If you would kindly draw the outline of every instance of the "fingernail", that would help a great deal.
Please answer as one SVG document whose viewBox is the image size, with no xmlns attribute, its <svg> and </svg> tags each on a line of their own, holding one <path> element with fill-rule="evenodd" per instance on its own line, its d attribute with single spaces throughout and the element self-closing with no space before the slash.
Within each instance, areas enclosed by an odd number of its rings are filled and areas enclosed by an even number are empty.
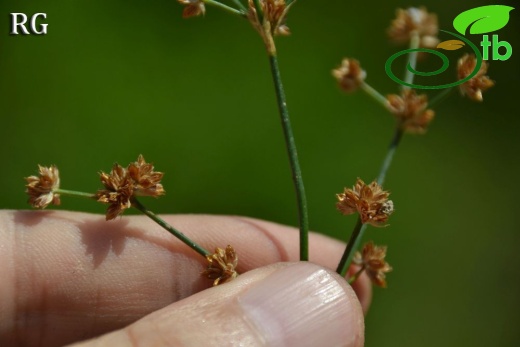
<svg viewBox="0 0 520 347">
<path fill-rule="evenodd" d="M 311 263 L 301 262 L 277 271 L 246 291 L 237 300 L 244 313 L 244 318 L 259 334 L 267 346 L 363 346 L 364 323 L 360 305 L 352 290 L 347 286 L 338 282 L 337 278 L 326 270 Z"/>
</svg>

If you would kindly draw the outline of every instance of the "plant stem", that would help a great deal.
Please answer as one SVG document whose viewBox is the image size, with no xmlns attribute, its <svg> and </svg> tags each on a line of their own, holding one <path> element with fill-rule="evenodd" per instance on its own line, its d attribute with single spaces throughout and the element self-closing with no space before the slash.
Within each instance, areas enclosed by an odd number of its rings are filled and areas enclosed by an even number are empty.
<svg viewBox="0 0 520 347">
<path fill-rule="evenodd" d="M 453 86 L 452 88 L 448 88 L 443 90 L 443 91 L 438 94 L 433 98 L 431 100 L 428 104 L 429 107 L 432 107 L 437 103 L 441 101 L 445 98 L 449 96 L 454 89 Z"/>
<path fill-rule="evenodd" d="M 379 185 L 383 185 L 384 181 L 385 181 L 386 175 L 391 164 L 395 153 L 401 140 L 404 133 L 400 125 L 398 124 L 395 131 L 393 138 L 388 147 L 387 153 L 384 160 L 378 175 L 377 182 Z"/>
<path fill-rule="evenodd" d="M 359 216 L 356 224 L 348 242 L 342 257 L 336 271 L 339 274 L 343 277 L 345 277 L 347 271 L 350 264 L 350 261 L 354 251 L 357 247 L 357 245 L 361 239 L 362 227 L 364 226 L 361 220 L 361 217 Z"/>
<path fill-rule="evenodd" d="M 246 14 L 241 11 L 229 6 L 214 0 L 202 0 L 203 3 L 217 7 L 222 9 L 230 13 L 241 16 L 246 16 L 244 15 Z"/>
<path fill-rule="evenodd" d="M 338 266 L 337 271 L 340 275 L 345 276 L 351 260 L 354 251 L 358 248 L 367 227 L 367 225 L 361 223 L 361 219 L 358 217 L 358 221 L 352 233 L 340 262 Z M 388 148 L 386 155 L 378 175 L 377 182 L 379 185 L 383 185 L 389 168 L 393 160 L 395 152 L 398 147 L 404 133 L 400 125 L 398 124 L 391 142 Z"/>
<path fill-rule="evenodd" d="M 294 138 L 290 121 L 285 95 L 276 54 L 269 54 L 269 58 L 273 80 L 275 88 L 280 116 L 285 139 L 286 148 L 288 153 L 292 173 L 292 177 L 296 194 L 299 218 L 300 240 L 300 260 L 304 261 L 308 261 L 308 216 L 306 196 Z"/>
<path fill-rule="evenodd" d="M 364 264 L 353 276 L 349 278 L 348 282 L 351 286 L 354 283 L 365 269 L 365 268 Z"/>
<path fill-rule="evenodd" d="M 408 62 L 406 67 L 405 76 L 405 82 L 409 84 L 412 84 L 414 78 L 414 74 L 408 69 L 408 66 L 411 66 L 414 70 L 416 67 L 417 57 L 418 51 L 413 51 L 415 52 L 411 52 L 408 56 Z M 410 49 L 416 49 L 419 47 L 420 39 L 419 33 L 417 31 L 413 31 L 412 34 L 410 44 Z M 403 89 L 408 89 L 411 88 L 407 86 L 403 86 Z"/>
<path fill-rule="evenodd" d="M 262 7 L 260 1 L 261 0 L 253 0 L 253 1 L 258 18 L 260 23 L 263 25 L 263 17 L 264 19 Z"/>
<path fill-rule="evenodd" d="M 365 82 L 361 83 L 361 87 L 366 93 L 372 97 L 384 107 L 387 108 L 388 102 L 386 98 L 380 93 L 375 89 Z"/>
<path fill-rule="evenodd" d="M 132 206 L 142 212 L 162 227 L 180 240 L 195 251 L 204 257 L 211 255 L 211 253 L 190 239 L 184 234 L 174 228 L 161 218 L 154 213 L 150 211 L 145 207 L 134 197 L 132 199 Z"/>
<path fill-rule="evenodd" d="M 94 194 L 76 191 L 61 189 L 56 189 L 52 191 L 58 194 L 72 196 L 76 196 L 88 198 L 94 198 L 97 196 Z"/>
<path fill-rule="evenodd" d="M 240 9 L 243 13 L 246 13 L 248 11 L 246 7 L 244 6 L 240 0 L 233 0 L 233 1 Z"/>
</svg>

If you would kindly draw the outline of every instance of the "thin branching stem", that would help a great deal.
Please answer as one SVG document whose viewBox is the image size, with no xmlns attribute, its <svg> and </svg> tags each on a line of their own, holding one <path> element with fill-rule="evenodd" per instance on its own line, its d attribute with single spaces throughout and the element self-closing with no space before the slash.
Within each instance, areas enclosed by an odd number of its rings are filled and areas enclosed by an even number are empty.
<svg viewBox="0 0 520 347">
<path fill-rule="evenodd" d="M 367 225 L 361 223 L 361 218 L 359 217 L 349 240 L 337 269 L 337 272 L 343 276 L 345 276 L 349 266 L 350 266 L 350 262 L 354 252 L 358 248 L 367 227 Z M 404 133 L 401 126 L 399 124 L 396 128 L 394 135 L 390 143 L 377 178 L 377 182 L 379 185 L 383 185 L 388 171 L 393 160 L 396 151 Z"/>
<path fill-rule="evenodd" d="M 96 195 L 95 194 L 82 192 L 69 190 L 61 189 L 54 189 L 53 192 L 61 195 L 76 196 L 80 197 L 91 198 L 91 199 L 96 198 Z"/>
<path fill-rule="evenodd" d="M 263 23 L 263 19 L 264 17 L 262 8 L 260 0 L 253 0 L 253 4 L 254 4 L 257 15 L 260 23 Z"/>
<path fill-rule="evenodd" d="M 274 85 L 277 98 L 279 112 L 281 120 L 285 141 L 287 151 L 292 172 L 292 177 L 296 194 L 299 218 L 300 240 L 300 260 L 304 261 L 308 261 L 308 217 L 307 204 L 304 186 L 295 142 L 288 111 L 285 94 L 281 78 L 277 57 L 275 54 L 270 54 L 269 58 Z"/>
<path fill-rule="evenodd" d="M 348 242 L 342 257 L 336 271 L 339 274 L 343 277 L 345 277 L 350 264 L 350 261 L 360 239 L 362 229 L 364 225 L 361 220 L 361 217 L 359 216 L 356 224 Z"/>
<path fill-rule="evenodd" d="M 180 240 L 195 251 L 204 257 L 211 255 L 211 253 L 190 239 L 184 234 L 173 227 L 161 218 L 141 204 L 134 196 L 132 199 L 132 206 L 139 210 L 162 227 Z"/>
<path fill-rule="evenodd" d="M 227 12 L 234 14 L 234 15 L 245 16 L 245 13 L 242 11 L 229 6 L 214 0 L 201 0 L 204 2 L 203 3 L 216 7 L 220 8 Z"/>
<path fill-rule="evenodd" d="M 239 0 L 233 0 L 233 1 L 239 8 L 243 13 L 246 13 L 248 10 L 243 3 Z"/>
<path fill-rule="evenodd" d="M 443 100 L 450 95 L 454 88 L 452 87 L 453 88 L 449 88 L 445 89 L 434 97 L 431 100 L 428 104 L 428 107 L 432 107 L 439 102 Z"/>
<path fill-rule="evenodd" d="M 408 84 L 412 84 L 414 77 L 414 75 L 412 71 L 410 71 L 409 67 L 410 67 L 415 70 L 417 61 L 417 55 L 418 53 L 419 52 L 415 51 L 408 54 L 408 61 L 405 72 L 405 77 L 404 81 Z M 410 45 L 410 49 L 416 49 L 419 47 L 420 41 L 420 36 L 418 32 L 417 31 L 413 31 L 411 37 Z M 405 86 L 403 84 L 403 89 L 408 89 L 411 87 Z"/>
<path fill-rule="evenodd" d="M 358 278 L 366 268 L 364 264 L 356 273 L 349 278 L 348 283 L 352 285 Z"/>
<path fill-rule="evenodd" d="M 380 93 L 375 89 L 365 82 L 362 82 L 360 86 L 363 91 L 364 91 L 370 96 L 384 107 L 387 108 L 388 104 L 388 102 L 386 98 Z"/>
</svg>

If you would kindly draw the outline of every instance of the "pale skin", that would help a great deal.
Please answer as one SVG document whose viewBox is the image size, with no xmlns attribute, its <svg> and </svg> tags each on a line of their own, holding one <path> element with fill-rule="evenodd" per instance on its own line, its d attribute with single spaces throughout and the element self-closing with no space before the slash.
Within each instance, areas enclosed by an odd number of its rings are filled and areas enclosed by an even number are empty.
<svg viewBox="0 0 520 347">
<path fill-rule="evenodd" d="M 205 265 L 205 259 L 144 216 L 124 216 L 108 222 L 100 215 L 62 211 L 0 211 L 0 346 L 57 346 L 82 341 L 81 346 L 198 346 L 202 336 L 206 346 L 232 345 L 229 341 L 253 347 L 265 345 L 261 340 L 251 336 L 251 327 L 239 320 L 230 327 L 234 298 L 242 292 L 264 280 L 271 274 L 298 261 L 298 229 L 264 221 L 234 216 L 180 215 L 162 217 L 208 250 L 233 245 L 239 257 L 239 277 L 231 283 L 210 289 L 211 281 L 199 276 Z M 345 345 L 349 347 L 363 347 L 363 312 L 367 311 L 371 297 L 371 285 L 367 277 L 362 275 L 351 288 L 346 282 L 333 276 L 353 303 L 349 313 L 353 322 L 362 322 L 352 330 L 360 337 Z M 310 237 L 310 261 L 326 269 L 335 269 L 344 249 L 344 244 L 314 232 Z M 208 312 L 217 312 L 228 319 L 212 319 Z"/>
</svg>

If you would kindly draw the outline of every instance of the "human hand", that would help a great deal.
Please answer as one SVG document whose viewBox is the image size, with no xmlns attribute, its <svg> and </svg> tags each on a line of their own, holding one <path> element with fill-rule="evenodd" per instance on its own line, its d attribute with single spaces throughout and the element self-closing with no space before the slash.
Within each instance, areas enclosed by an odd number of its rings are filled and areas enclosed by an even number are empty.
<svg viewBox="0 0 520 347">
<path fill-rule="evenodd" d="M 370 283 L 364 275 L 351 287 L 331 270 L 336 266 L 344 248 L 342 243 L 318 234 L 310 234 L 310 253 L 312 261 L 320 266 L 305 262 L 290 263 L 298 260 L 298 233 L 295 229 L 267 222 L 240 217 L 191 215 L 166 216 L 165 219 L 208 249 L 233 245 L 239 257 L 239 277 L 229 283 L 208 289 L 212 281 L 199 276 L 205 265 L 204 259 L 145 217 L 129 216 L 110 222 L 105 221 L 104 216 L 60 211 L 0 211 L 0 262 L 2 270 L 0 278 L 0 346 L 56 346 L 97 337 L 79 344 L 79 346 L 271 346 L 363 346 L 364 338 L 363 310 L 367 310 L 371 295 Z"/>
</svg>

